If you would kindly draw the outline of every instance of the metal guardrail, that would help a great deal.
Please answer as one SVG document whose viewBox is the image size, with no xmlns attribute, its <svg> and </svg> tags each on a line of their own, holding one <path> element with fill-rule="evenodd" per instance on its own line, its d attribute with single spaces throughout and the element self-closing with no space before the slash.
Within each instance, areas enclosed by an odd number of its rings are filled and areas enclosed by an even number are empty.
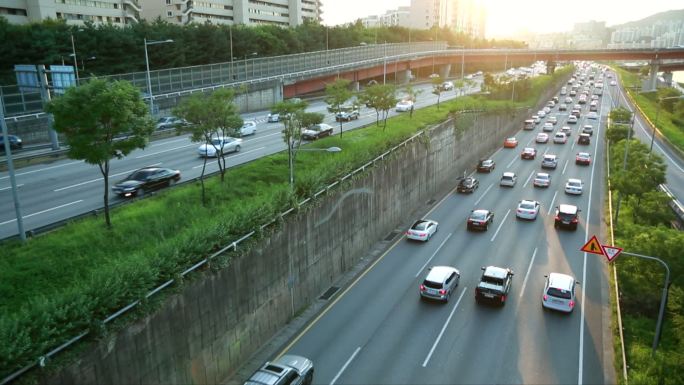
<svg viewBox="0 0 684 385">
<path fill-rule="evenodd" d="M 684 206 L 677 198 L 668 187 L 664 184 L 659 184 L 658 189 L 666 194 L 670 199 L 668 204 L 677 217 L 680 230 L 683 223 L 684 225 Z"/>
</svg>

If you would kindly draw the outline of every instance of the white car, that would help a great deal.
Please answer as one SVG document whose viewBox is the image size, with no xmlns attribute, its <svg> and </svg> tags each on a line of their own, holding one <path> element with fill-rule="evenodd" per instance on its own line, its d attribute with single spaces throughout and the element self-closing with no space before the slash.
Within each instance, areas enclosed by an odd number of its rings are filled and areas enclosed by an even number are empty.
<svg viewBox="0 0 684 385">
<path fill-rule="evenodd" d="M 553 125 L 557 124 L 558 121 L 556 116 L 550 116 L 547 118 L 547 122 L 553 124 Z"/>
<path fill-rule="evenodd" d="M 243 136 L 252 135 L 256 134 L 256 127 L 257 125 L 255 121 L 245 121 L 244 120 L 243 125 L 240 129 L 240 135 Z"/>
<path fill-rule="evenodd" d="M 538 173 L 537 172 L 533 181 L 533 186 L 538 187 L 549 187 L 550 185 L 551 178 L 550 174 L 541 172 Z"/>
<path fill-rule="evenodd" d="M 454 88 L 454 83 L 451 81 L 444 81 L 441 86 L 442 90 L 445 91 L 453 90 Z"/>
<path fill-rule="evenodd" d="M 552 154 L 545 154 L 543 157 L 541 165 L 542 168 L 551 168 L 555 169 L 557 167 L 558 159 L 556 155 Z"/>
<path fill-rule="evenodd" d="M 567 141 L 567 136 L 562 132 L 557 132 L 554 136 L 553 141 L 554 143 L 561 144 L 565 144 Z"/>
<path fill-rule="evenodd" d="M 587 119 L 591 119 L 594 120 L 598 119 L 598 115 L 597 112 L 593 111 L 592 111 L 587 114 Z"/>
<path fill-rule="evenodd" d="M 572 133 L 572 129 L 568 126 L 562 126 L 560 130 L 560 132 L 565 134 L 567 136 L 565 137 L 570 137 L 571 133 Z"/>
<path fill-rule="evenodd" d="M 544 124 L 542 128 L 543 131 L 548 132 L 552 132 L 554 129 L 553 123 L 548 122 L 544 123 Z"/>
<path fill-rule="evenodd" d="M 500 186 L 503 186 L 512 187 L 516 184 L 517 178 L 516 174 L 512 172 L 504 172 L 501 178 L 500 182 Z"/>
<path fill-rule="evenodd" d="M 542 302 L 543 309 L 550 309 L 568 313 L 572 312 L 576 304 L 575 289 L 576 279 L 569 275 L 557 273 L 550 273 L 546 278 L 546 280 L 543 291 Z"/>
<path fill-rule="evenodd" d="M 223 153 L 235 152 L 239 152 L 241 148 L 242 139 L 230 137 L 217 137 L 212 139 L 210 143 L 206 143 L 201 145 L 197 150 L 198 155 L 201 157 L 216 157 Z"/>
<path fill-rule="evenodd" d="M 544 133 L 538 133 L 535 140 L 538 143 L 547 143 L 549 138 L 548 134 Z"/>
<path fill-rule="evenodd" d="M 267 115 L 267 121 L 268 123 L 279 122 L 280 120 L 280 114 L 276 112 L 272 112 Z"/>
<path fill-rule="evenodd" d="M 413 102 L 409 100 L 402 100 L 396 104 L 395 109 L 396 112 L 405 112 L 410 111 L 413 106 Z"/>
<path fill-rule="evenodd" d="M 538 115 L 534 115 L 531 117 L 535 124 L 537 124 L 541 122 L 541 118 Z"/>
<path fill-rule="evenodd" d="M 523 200 L 519 202 L 516 212 L 516 217 L 522 219 L 535 220 L 539 212 L 540 208 L 540 204 L 538 201 L 528 200 Z"/>
<path fill-rule="evenodd" d="M 616 86 L 617 84 L 618 83 L 614 80 L 610 81 L 610 86 Z"/>
<path fill-rule="evenodd" d="M 537 112 L 537 116 L 541 117 L 539 118 L 544 118 L 546 116 L 546 112 L 542 110 L 541 110 Z"/>
<path fill-rule="evenodd" d="M 576 124 L 578 122 L 578 118 L 576 116 L 572 115 L 570 115 L 569 117 L 568 115 L 567 123 L 572 124 Z"/>
<path fill-rule="evenodd" d="M 583 191 L 583 184 L 581 180 L 579 179 L 575 179 L 571 178 L 566 182 L 565 187 L 565 193 L 570 194 L 577 195 L 581 195 Z"/>
<path fill-rule="evenodd" d="M 423 219 L 416 221 L 406 233 L 407 239 L 427 242 L 437 230 L 438 226 L 438 222 L 432 220 L 426 219 Z"/>
<path fill-rule="evenodd" d="M 567 105 L 571 105 L 573 104 L 573 100 L 571 96 L 570 98 L 569 96 L 564 99 L 564 103 L 569 104 Z"/>
</svg>

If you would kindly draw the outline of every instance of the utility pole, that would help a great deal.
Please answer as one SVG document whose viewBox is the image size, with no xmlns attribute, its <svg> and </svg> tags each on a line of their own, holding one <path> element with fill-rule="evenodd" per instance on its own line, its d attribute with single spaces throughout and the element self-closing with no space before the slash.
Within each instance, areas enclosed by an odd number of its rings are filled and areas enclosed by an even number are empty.
<svg viewBox="0 0 684 385">
<path fill-rule="evenodd" d="M 13 158 L 11 153 L 10 142 L 8 134 L 8 130 L 5 122 L 3 98 L 0 96 L 0 126 L 4 140 L 4 148 L 6 156 L 9 176 L 15 210 L 18 232 L 20 238 L 22 242 L 26 242 L 26 236 L 23 224 L 23 217 L 20 203 L 17 191 L 17 187 L 13 162 Z"/>
</svg>

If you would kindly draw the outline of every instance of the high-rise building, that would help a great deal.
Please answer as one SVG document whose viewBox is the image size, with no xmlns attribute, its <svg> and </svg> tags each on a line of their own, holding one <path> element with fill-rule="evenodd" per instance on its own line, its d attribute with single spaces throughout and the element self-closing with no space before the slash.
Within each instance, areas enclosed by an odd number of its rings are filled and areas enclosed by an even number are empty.
<svg viewBox="0 0 684 385">
<path fill-rule="evenodd" d="M 143 19 L 152 20 L 158 18 L 176 24 L 200 23 L 209 22 L 216 24 L 243 24 L 247 25 L 270 24 L 293 26 L 301 24 L 306 20 L 321 21 L 322 7 L 322 0 L 170 0 L 0 0 L 0 16 L 4 16 L 12 23 L 22 24 L 48 19 L 64 19 L 69 24 L 81 24 L 89 20 L 95 24 L 112 23 L 116 25 L 126 25 Z"/>
</svg>

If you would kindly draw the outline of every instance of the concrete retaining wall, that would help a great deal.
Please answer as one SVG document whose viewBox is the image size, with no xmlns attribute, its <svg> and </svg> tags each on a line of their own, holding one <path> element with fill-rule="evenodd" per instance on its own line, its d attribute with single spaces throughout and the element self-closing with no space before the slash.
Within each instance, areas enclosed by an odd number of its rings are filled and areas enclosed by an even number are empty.
<svg viewBox="0 0 684 385">
<path fill-rule="evenodd" d="M 186 285 L 180 293 L 173 295 L 154 313 L 86 349 L 79 359 L 56 374 L 46 374 L 41 382 L 53 384 L 166 384 L 170 383 L 197 384 L 218 383 L 231 374 L 291 319 L 293 312 L 301 311 L 333 284 L 338 277 L 357 263 L 376 242 L 410 218 L 411 212 L 424 209 L 428 200 L 440 198 L 454 187 L 456 177 L 473 168 L 478 160 L 500 147 L 504 137 L 518 130 L 521 122 L 531 114 L 529 110 L 494 115 L 462 114 L 428 131 L 425 136 L 413 141 L 359 178 L 355 178 L 294 215 L 287 217 L 282 229 L 265 237 L 254 249 L 242 256 L 233 258 L 228 266 L 216 272 L 209 272 Z M 546 101 L 552 90 L 539 103 Z"/>
</svg>

